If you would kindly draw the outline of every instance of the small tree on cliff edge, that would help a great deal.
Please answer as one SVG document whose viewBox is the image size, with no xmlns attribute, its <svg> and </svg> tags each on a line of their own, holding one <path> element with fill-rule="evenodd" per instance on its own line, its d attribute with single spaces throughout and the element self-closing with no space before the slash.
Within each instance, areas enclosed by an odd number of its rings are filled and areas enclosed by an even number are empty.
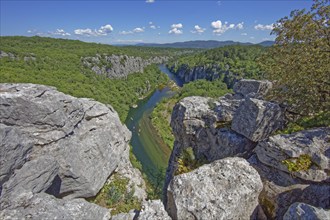
<svg viewBox="0 0 330 220">
<path fill-rule="evenodd" d="M 330 11 L 329 0 L 315 0 L 313 5 L 310 11 L 300 10 L 291 11 L 290 17 L 285 17 L 281 19 L 275 24 L 272 33 L 277 35 L 275 44 L 261 60 L 261 64 L 264 68 L 269 79 L 274 81 L 274 91 L 269 97 L 282 103 L 287 103 L 291 112 L 300 116 L 308 115 L 322 111 L 329 111 L 330 73 Z"/>
</svg>

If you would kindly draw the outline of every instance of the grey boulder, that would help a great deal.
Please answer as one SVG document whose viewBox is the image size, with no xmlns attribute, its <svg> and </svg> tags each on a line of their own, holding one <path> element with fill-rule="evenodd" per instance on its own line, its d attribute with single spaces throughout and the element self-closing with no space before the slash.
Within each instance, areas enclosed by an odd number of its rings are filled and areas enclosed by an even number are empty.
<svg viewBox="0 0 330 220">
<path fill-rule="evenodd" d="M 301 203 L 295 203 L 290 206 L 288 210 L 285 214 L 283 218 L 283 220 L 325 220 L 330 219 L 330 210 L 323 210 L 325 209 L 315 207 L 307 204 Z"/>
<path fill-rule="evenodd" d="M 168 186 L 166 210 L 173 219 L 249 219 L 258 204 L 258 198 L 263 186 L 259 175 L 255 169 L 251 167 L 247 161 L 241 158 L 228 158 L 216 161 L 210 164 L 204 165 L 189 173 L 182 174 L 174 177 Z"/>
<path fill-rule="evenodd" d="M 288 135 L 279 135 L 271 136 L 266 140 L 259 142 L 255 150 L 259 160 L 265 164 L 288 173 L 291 173 L 295 176 L 308 181 L 320 182 L 329 180 L 327 173 L 330 168 L 330 159 L 329 154 L 330 150 L 330 146 L 329 142 L 330 138 L 330 128 L 319 128 L 298 132 Z M 288 170 L 288 166 L 283 162 L 286 160 L 291 160 L 293 164 L 303 155 L 307 156 L 311 162 L 311 166 L 306 170 L 300 170 L 293 172 Z"/>
<path fill-rule="evenodd" d="M 57 176 L 48 190 L 50 194 L 60 197 L 70 198 L 95 196 L 102 187 L 109 176 L 118 166 L 124 155 L 125 150 L 129 148 L 128 143 L 131 135 L 127 128 L 120 121 L 117 113 L 110 107 L 90 99 L 80 99 L 58 92 L 55 88 L 40 85 L 28 84 L 0 84 L 0 107 L 1 155 L 10 155 L 0 158 L 1 167 L 0 180 L 2 184 L 9 179 L 15 170 L 23 166 L 26 162 L 44 155 L 52 156 L 60 166 Z"/>
<path fill-rule="evenodd" d="M 256 142 L 266 138 L 272 134 L 275 131 L 283 126 L 284 119 L 282 110 L 278 104 L 252 98 L 248 98 L 243 102 L 239 106 L 235 114 L 232 122 L 231 129 L 253 141 Z"/>
<path fill-rule="evenodd" d="M 260 98 L 265 95 L 266 95 L 268 91 L 272 88 L 272 84 L 270 81 L 264 80 L 258 80 L 246 79 L 242 79 L 234 84 L 233 89 L 236 94 L 241 96 L 242 97 Z"/>
</svg>

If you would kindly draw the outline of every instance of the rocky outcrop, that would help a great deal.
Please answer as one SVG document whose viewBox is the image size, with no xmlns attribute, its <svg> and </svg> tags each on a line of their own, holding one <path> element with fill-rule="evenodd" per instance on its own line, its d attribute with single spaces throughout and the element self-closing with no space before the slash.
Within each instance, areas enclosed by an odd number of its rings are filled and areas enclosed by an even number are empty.
<svg viewBox="0 0 330 220">
<path fill-rule="evenodd" d="M 60 165 L 59 179 L 55 181 L 49 190 L 54 195 L 60 197 L 90 197 L 96 195 L 109 176 L 117 167 L 128 144 L 130 133 L 121 123 L 116 112 L 112 109 L 95 101 L 87 99 L 77 99 L 59 92 L 50 87 L 28 84 L 2 84 L 0 90 L 1 114 L 0 118 L 4 135 L 4 143 L 9 143 L 9 146 L 5 145 L 1 150 L 5 154 L 12 151 L 14 155 L 20 155 L 24 157 L 17 160 L 22 161 L 16 166 L 7 166 L 6 159 L 1 159 L 2 164 L 1 169 L 1 183 L 9 178 L 15 169 L 20 168 L 27 161 L 42 155 L 49 155 L 55 158 Z M 23 139 L 18 136 L 21 132 L 23 135 Z M 20 132 L 11 132 L 12 128 Z M 30 150 L 25 150 L 26 146 L 30 147 Z M 23 147 L 24 153 L 20 152 Z M 21 138 L 22 142 L 16 140 Z"/>
<path fill-rule="evenodd" d="M 110 217 L 110 211 L 107 209 L 88 202 L 83 199 L 76 199 L 70 200 L 58 199 L 53 196 L 43 193 L 34 194 L 31 192 L 23 192 L 20 196 L 15 198 L 11 198 L 11 206 L 7 207 L 7 205 L 0 203 L 2 206 L 0 210 L 0 219 L 72 219 L 76 220 L 87 219 L 93 219 L 108 220 Z"/>
<path fill-rule="evenodd" d="M 299 202 L 326 209 L 330 209 L 329 166 L 329 147 L 329 128 L 320 128 L 299 132 L 289 135 L 272 135 L 276 130 L 282 128 L 285 123 L 284 118 L 284 109 L 275 103 L 262 100 L 272 84 L 267 81 L 241 80 L 234 85 L 234 94 L 228 94 L 217 99 L 198 97 L 187 97 L 177 103 L 172 114 L 171 125 L 176 139 L 167 170 L 164 189 L 165 204 L 169 204 L 173 196 L 167 193 L 170 184 L 178 177 L 174 177 L 179 161 L 185 149 L 191 147 L 196 158 L 208 163 L 224 158 L 236 156 L 247 158 L 250 164 L 258 171 L 264 186 L 259 198 L 259 205 L 251 217 L 253 219 L 283 219 L 284 214 L 293 203 Z M 190 180 L 192 185 L 199 181 Z M 183 187 L 188 190 L 190 186 Z M 207 196 L 206 191 L 202 196 Z"/>
<path fill-rule="evenodd" d="M 175 176 L 169 185 L 167 192 L 167 210 L 170 216 L 174 219 L 249 219 L 258 204 L 258 196 L 262 189 L 262 183 L 258 173 L 243 158 L 228 158 L 220 160 L 204 165 L 191 172 Z"/>
<path fill-rule="evenodd" d="M 129 147 L 128 143 L 131 135 L 126 126 L 122 125 L 117 114 L 111 106 L 107 106 L 90 99 L 80 99 L 58 92 L 55 88 L 40 85 L 28 84 L 0 84 L 0 156 L 0 178 L 1 194 L 0 201 L 1 219 L 19 218 L 29 216 L 33 218 L 44 219 L 56 218 L 63 219 L 110 219 L 109 210 L 87 202 L 81 199 L 73 199 L 79 197 L 86 198 L 96 195 L 113 172 L 125 169 L 124 175 L 132 177 L 131 187 L 137 187 L 133 184 L 139 185 L 136 196 L 143 200 L 146 195 L 142 188 L 145 184 L 139 175 L 129 162 Z"/>
<path fill-rule="evenodd" d="M 248 98 L 243 102 L 241 103 L 237 110 L 235 114 L 231 125 L 231 129 L 242 135 L 255 142 L 259 141 L 268 137 L 275 131 L 283 127 L 284 121 L 283 112 L 278 104 L 252 98 Z"/>
<path fill-rule="evenodd" d="M 295 203 L 291 205 L 288 210 L 285 214 L 283 218 L 285 220 L 290 220 L 294 219 L 307 220 L 313 219 L 314 220 L 321 220 L 330 219 L 330 210 L 325 210 L 321 208 L 314 207 L 310 205 L 302 203 Z"/>
<path fill-rule="evenodd" d="M 260 142 L 256 148 L 256 153 L 260 161 L 265 164 L 288 173 L 294 172 L 295 176 L 301 179 L 309 181 L 320 182 L 328 180 L 329 183 L 330 179 L 327 173 L 330 169 L 330 156 L 329 158 L 330 147 L 329 143 L 330 139 L 330 128 L 319 128 L 300 132 L 289 135 L 277 135 L 269 137 L 268 139 Z M 305 159 L 305 163 L 311 163 L 301 168 L 298 166 L 299 160 Z M 293 167 L 289 171 L 290 161 L 293 165 L 298 167 Z M 300 158 L 304 156 L 306 158 Z"/>
<path fill-rule="evenodd" d="M 101 55 L 97 53 L 95 57 L 88 57 L 80 58 L 84 66 L 90 69 L 94 72 L 99 75 L 104 75 L 110 78 L 121 78 L 126 77 L 130 74 L 134 73 L 143 72 L 145 67 L 151 64 L 160 64 L 166 62 L 168 59 L 168 57 L 154 57 L 147 59 L 143 59 L 140 57 L 136 57 L 124 55 L 109 55 L 105 54 Z"/>
<path fill-rule="evenodd" d="M 36 61 L 38 59 L 36 58 L 34 53 L 28 53 L 23 56 L 19 57 L 19 56 L 13 53 L 9 52 L 0 51 L 0 59 L 5 58 L 9 58 L 11 60 L 18 60 L 22 59 L 26 62 Z"/>
</svg>

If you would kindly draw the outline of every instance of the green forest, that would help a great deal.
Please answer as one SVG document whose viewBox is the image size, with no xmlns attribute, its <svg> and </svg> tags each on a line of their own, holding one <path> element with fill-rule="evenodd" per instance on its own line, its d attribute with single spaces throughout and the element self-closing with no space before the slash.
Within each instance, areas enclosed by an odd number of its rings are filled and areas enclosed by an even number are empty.
<svg viewBox="0 0 330 220">
<path fill-rule="evenodd" d="M 219 73 L 222 78 L 226 77 L 232 82 L 234 78 L 236 79 L 247 78 L 259 79 L 263 78 L 263 73 L 258 62 L 258 58 L 267 51 L 267 48 L 262 46 L 256 45 L 247 46 L 241 45 L 231 45 L 204 51 L 181 57 L 168 63 L 168 65 L 173 72 L 177 72 L 181 69 L 179 68 L 192 69 L 195 67 L 206 67 L 207 72 L 214 73 Z"/>
</svg>

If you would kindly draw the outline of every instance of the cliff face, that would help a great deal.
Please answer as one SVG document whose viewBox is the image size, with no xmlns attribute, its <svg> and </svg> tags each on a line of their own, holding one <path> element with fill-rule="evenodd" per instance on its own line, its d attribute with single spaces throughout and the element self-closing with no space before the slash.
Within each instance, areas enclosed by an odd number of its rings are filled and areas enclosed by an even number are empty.
<svg viewBox="0 0 330 220">
<path fill-rule="evenodd" d="M 272 86 L 269 81 L 242 80 L 234 85 L 234 94 L 228 94 L 217 99 L 213 99 L 201 97 L 187 97 L 177 103 L 172 114 L 171 124 L 176 140 L 169 162 L 164 188 L 165 206 L 172 217 L 180 219 L 189 219 L 212 218 L 212 211 L 220 219 L 266 219 L 279 219 L 300 215 L 293 203 L 299 202 L 299 207 L 305 207 L 308 216 L 326 215 L 330 218 L 330 211 L 323 211 L 330 208 L 330 194 L 325 192 L 330 192 L 330 180 L 328 172 L 330 164 L 329 151 L 330 128 L 320 128 L 299 132 L 289 135 L 272 135 L 275 131 L 284 125 L 284 110 L 278 104 L 266 101 L 262 98 Z M 245 184 L 241 176 L 237 184 L 234 177 L 224 178 L 228 170 L 238 176 L 243 175 L 248 180 L 262 178 L 262 190 L 257 189 L 258 183 L 252 183 L 256 188 L 250 189 L 257 194 L 258 202 L 253 203 L 255 194 L 251 193 L 249 197 L 244 197 L 242 190 L 235 188 L 243 194 L 237 196 L 241 199 L 234 203 L 242 202 L 236 210 L 252 210 L 239 217 L 239 212 L 231 212 L 230 208 L 218 201 L 213 200 L 213 194 L 220 195 L 231 193 L 227 190 L 240 184 Z M 178 162 L 186 148 L 192 148 L 195 158 L 204 160 L 207 164 L 190 173 L 174 176 L 178 166 Z M 238 173 L 246 168 L 231 169 L 223 165 L 214 173 L 209 171 L 221 161 L 225 164 L 230 163 L 232 157 L 239 157 L 257 171 L 258 178 L 247 172 Z M 217 184 L 221 178 L 227 179 L 230 188 L 222 189 L 225 183 Z M 209 204 L 210 210 L 201 204 Z M 255 204 L 253 213 L 253 209 L 247 204 Z M 183 200 L 189 195 L 189 201 Z M 249 184 L 243 188 L 248 189 Z M 211 189 L 205 191 L 210 185 Z M 315 213 L 308 212 L 313 209 Z M 232 166 L 238 168 L 237 164 Z M 234 195 L 229 197 L 235 199 Z M 203 171 L 199 170 L 203 167 Z"/>
<path fill-rule="evenodd" d="M 110 219 L 109 210 L 76 198 L 88 198 L 96 195 L 112 173 L 116 172 L 131 179 L 130 183 L 131 187 L 135 187 L 136 196 L 143 200 L 146 196 L 145 190 L 140 188 L 144 186 L 140 172 L 132 167 L 129 161 L 129 142 L 131 135 L 126 126 L 122 125 L 117 114 L 113 108 L 90 99 L 80 99 L 58 92 L 55 88 L 40 85 L 28 84 L 0 84 L 0 141 L 1 145 L 0 152 L 0 184 L 1 188 L 0 207 L 0 219 L 19 218 L 28 215 L 32 218 L 45 219 L 61 218 L 66 219 Z"/>
<path fill-rule="evenodd" d="M 154 57 L 147 59 L 143 59 L 140 57 L 136 57 L 124 55 L 107 55 L 105 54 L 101 55 L 97 53 L 95 57 L 85 57 L 80 59 L 85 67 L 90 69 L 94 72 L 99 75 L 104 75 L 110 78 L 122 78 L 126 77 L 130 74 L 134 73 L 143 72 L 145 67 L 151 64 L 160 64 L 166 62 L 168 59 L 168 57 Z"/>
<path fill-rule="evenodd" d="M 227 84 L 228 88 L 232 88 L 235 82 L 238 81 L 237 77 L 233 74 L 228 71 L 229 70 L 222 69 L 217 65 L 209 65 L 199 66 L 189 67 L 188 65 L 182 64 L 184 65 L 176 66 L 176 65 L 169 67 L 170 71 L 174 73 L 185 83 L 186 83 L 200 79 L 205 79 L 211 81 L 221 78 Z"/>
</svg>

